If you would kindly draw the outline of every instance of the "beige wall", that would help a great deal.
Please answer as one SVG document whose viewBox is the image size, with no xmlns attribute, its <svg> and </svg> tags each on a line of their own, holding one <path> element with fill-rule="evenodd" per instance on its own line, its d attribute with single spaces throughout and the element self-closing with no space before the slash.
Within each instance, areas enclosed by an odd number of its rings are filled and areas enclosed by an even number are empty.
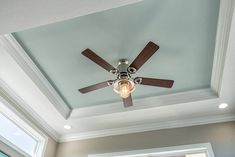
<svg viewBox="0 0 235 157">
<path fill-rule="evenodd" d="M 56 157 L 87 157 L 88 154 L 105 153 L 142 149 L 157 148 L 161 147 L 181 145 L 202 143 L 209 142 L 211 143 L 216 157 L 235 157 L 235 122 L 228 122 L 226 123 L 222 123 L 205 125 L 188 127 L 171 129 L 162 130 L 131 134 L 106 137 L 87 140 L 84 140 L 58 144 L 57 149 L 57 153 Z"/>
<path fill-rule="evenodd" d="M 52 138 L 48 138 L 47 148 L 46 146 L 46 148 L 44 157 L 55 157 L 57 146 L 57 144 Z"/>
</svg>

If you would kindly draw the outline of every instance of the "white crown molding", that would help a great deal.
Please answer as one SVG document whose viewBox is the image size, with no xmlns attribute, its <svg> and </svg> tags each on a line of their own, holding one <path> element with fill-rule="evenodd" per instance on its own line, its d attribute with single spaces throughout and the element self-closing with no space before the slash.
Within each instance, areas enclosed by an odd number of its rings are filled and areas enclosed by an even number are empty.
<svg viewBox="0 0 235 157">
<path fill-rule="evenodd" d="M 211 89 L 214 90 L 220 97 L 221 84 L 223 73 L 224 68 L 224 64 L 226 56 L 228 41 L 230 32 L 230 28 L 233 14 L 234 8 L 234 0 L 221 0 L 220 3 L 220 10 L 217 25 L 217 32 L 215 44 L 214 58 L 213 65 L 211 80 Z"/>
<path fill-rule="evenodd" d="M 120 128 L 116 128 L 103 130 L 94 131 L 82 133 L 73 134 L 65 135 L 61 136 L 58 140 L 60 142 L 67 142 L 71 141 L 88 139 L 102 137 L 117 135 L 134 133 L 141 132 L 142 132 L 165 129 L 176 128 L 191 126 L 208 124 L 215 123 L 233 121 L 235 121 L 235 115 L 218 115 L 220 116 L 202 117 L 198 118 L 188 119 L 177 121 L 167 121 L 163 122 L 146 124 L 133 126 Z"/>
<path fill-rule="evenodd" d="M 124 112 L 128 112 L 136 110 L 146 109 L 150 108 L 154 108 L 162 106 L 180 104 L 192 102 L 202 101 L 210 99 L 214 99 L 218 98 L 217 94 L 209 88 L 204 89 L 196 90 L 195 90 L 177 93 L 165 95 L 150 97 L 139 99 L 134 100 L 135 104 L 133 107 L 129 108 L 123 108 L 121 102 L 114 103 L 87 107 L 75 109 L 72 110 L 70 117 L 70 119 L 74 119 L 90 117 L 116 113 Z"/>
<path fill-rule="evenodd" d="M 46 78 L 35 64 L 20 45 L 16 40 L 11 34 L 8 34 L 0 37 L 2 44 L 5 49 L 13 58 L 24 71 L 31 79 L 37 86 L 48 99 L 54 106 L 62 116 L 66 119 L 70 116 L 71 109 L 65 102 L 57 92 Z"/>
<path fill-rule="evenodd" d="M 25 120 L 27 116 L 27 120 L 31 122 L 29 123 L 33 123 L 38 127 L 36 128 L 40 128 L 44 131 L 51 137 L 52 137 L 56 142 L 59 136 L 56 131 L 47 124 L 35 111 L 18 96 L 5 82 L 0 79 L 0 98 L 7 103 L 4 104 L 14 112 L 24 116 L 24 118 Z"/>
</svg>

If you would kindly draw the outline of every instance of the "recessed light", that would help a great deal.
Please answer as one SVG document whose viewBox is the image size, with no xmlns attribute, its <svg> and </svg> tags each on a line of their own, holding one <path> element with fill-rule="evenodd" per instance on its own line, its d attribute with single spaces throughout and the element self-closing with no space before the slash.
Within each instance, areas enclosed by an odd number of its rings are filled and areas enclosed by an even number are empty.
<svg viewBox="0 0 235 157">
<path fill-rule="evenodd" d="M 223 109 L 228 107 L 228 104 L 224 103 L 221 103 L 219 106 L 220 109 Z"/>
<path fill-rule="evenodd" d="M 71 126 L 69 125 L 64 125 L 64 129 L 70 130 L 71 128 Z"/>
</svg>

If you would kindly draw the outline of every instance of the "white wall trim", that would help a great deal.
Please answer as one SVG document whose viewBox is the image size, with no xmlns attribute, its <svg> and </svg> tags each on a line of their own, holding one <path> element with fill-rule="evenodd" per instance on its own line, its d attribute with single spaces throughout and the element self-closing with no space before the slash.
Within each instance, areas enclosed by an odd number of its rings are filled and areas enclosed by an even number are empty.
<svg viewBox="0 0 235 157">
<path fill-rule="evenodd" d="M 53 138 L 56 142 L 59 136 L 56 131 L 52 128 L 36 113 L 34 111 L 29 105 L 24 102 L 24 100 L 19 97 L 5 82 L 0 79 L 0 100 L 5 102 L 5 105 L 15 113 L 22 115 L 27 118 L 27 121 L 30 121 L 31 124 L 32 122 L 37 125 L 37 127 L 41 128 L 42 129 L 52 138 Z"/>
<path fill-rule="evenodd" d="M 226 56 L 228 41 L 229 37 L 230 29 L 233 13 L 233 8 L 234 8 L 233 4 L 234 0 L 221 0 L 220 3 L 220 9 L 217 25 L 217 32 L 215 44 L 215 48 L 213 66 L 211 80 L 211 89 L 213 90 L 220 96 L 221 83 L 223 74 L 224 64 Z"/>
<path fill-rule="evenodd" d="M 165 156 L 180 156 L 186 154 L 201 152 L 205 152 L 206 153 L 208 157 L 214 157 L 214 153 L 212 149 L 212 147 L 210 143 L 201 143 L 199 144 L 195 144 L 185 145 L 166 147 L 158 148 L 146 149 L 129 151 L 121 152 L 117 152 L 101 154 L 92 154 L 87 156 L 90 157 L 132 157 L 141 156 L 145 157 L 150 156 L 156 156 L 160 155 Z"/>
<path fill-rule="evenodd" d="M 23 151 L 13 144 L 0 135 L 0 142 L 2 142 L 8 146 L 9 147 L 13 149 L 13 151 L 14 149 L 18 156 L 18 152 L 20 156 L 29 157 L 31 156 L 29 155 Z"/>
<path fill-rule="evenodd" d="M 13 58 L 24 71 L 31 79 L 37 86 L 48 99 L 61 114 L 66 120 L 69 116 L 71 111 L 71 109 L 61 97 L 46 78 L 35 64 L 20 45 L 16 40 L 11 34 L 9 34 L 1 37 L 2 44 L 5 49 Z"/>
<path fill-rule="evenodd" d="M 39 157 L 44 156 L 48 141 L 48 137 L 29 120 L 28 117 L 26 119 L 25 115 L 24 115 L 18 111 L 17 112 L 15 108 L 13 111 L 11 106 L 10 108 L 12 102 L 10 102 L 5 99 L 0 95 L 0 103 L 1 101 L 0 108 L 0 112 L 10 120 L 20 127 L 22 129 L 29 135 L 33 137 L 38 142 L 37 145 L 35 152 L 35 157 Z M 13 144 L 9 142 L 3 138 L 1 138 L 2 141 L 14 149 L 21 154 L 25 156 L 31 156 L 27 154 L 19 149 Z"/>
<path fill-rule="evenodd" d="M 235 121 L 235 115 L 218 115 L 220 116 L 215 116 L 205 117 L 207 116 L 202 117 L 189 119 L 173 121 L 166 121 L 162 122 L 145 124 L 141 125 L 131 126 L 127 127 L 117 128 L 102 130 L 87 132 L 74 134 L 70 134 L 61 136 L 58 140 L 58 142 L 66 142 L 80 140 L 95 138 L 102 137 L 117 135 L 134 133 L 141 132 L 151 131 L 156 130 L 167 129 L 185 127 L 191 126 L 208 124 L 215 123 L 226 122 L 231 121 Z"/>
<path fill-rule="evenodd" d="M 13 157 L 14 156 L 21 157 L 25 157 L 23 155 L 14 149 L 12 148 L 14 147 L 8 147 L 10 146 L 5 143 L 4 144 L 0 138 L 0 151 L 2 151 L 8 155 Z"/>
</svg>

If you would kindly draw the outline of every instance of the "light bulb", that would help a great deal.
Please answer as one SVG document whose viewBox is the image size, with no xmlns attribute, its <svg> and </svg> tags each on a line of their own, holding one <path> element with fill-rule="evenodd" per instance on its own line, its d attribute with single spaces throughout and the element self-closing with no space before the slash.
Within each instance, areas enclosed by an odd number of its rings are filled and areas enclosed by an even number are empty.
<svg viewBox="0 0 235 157">
<path fill-rule="evenodd" d="M 131 89 L 130 84 L 128 81 L 123 81 L 119 82 L 119 83 L 118 87 L 119 85 L 118 89 L 119 87 L 119 93 L 122 98 L 126 98 L 129 97 L 130 93 L 131 93 Z"/>
<path fill-rule="evenodd" d="M 128 80 L 120 79 L 121 80 L 116 80 L 113 85 L 113 90 L 121 96 L 121 97 L 125 99 L 125 98 L 129 97 L 131 93 L 135 90 L 135 82 L 134 84 L 133 80 L 129 79 Z"/>
</svg>

